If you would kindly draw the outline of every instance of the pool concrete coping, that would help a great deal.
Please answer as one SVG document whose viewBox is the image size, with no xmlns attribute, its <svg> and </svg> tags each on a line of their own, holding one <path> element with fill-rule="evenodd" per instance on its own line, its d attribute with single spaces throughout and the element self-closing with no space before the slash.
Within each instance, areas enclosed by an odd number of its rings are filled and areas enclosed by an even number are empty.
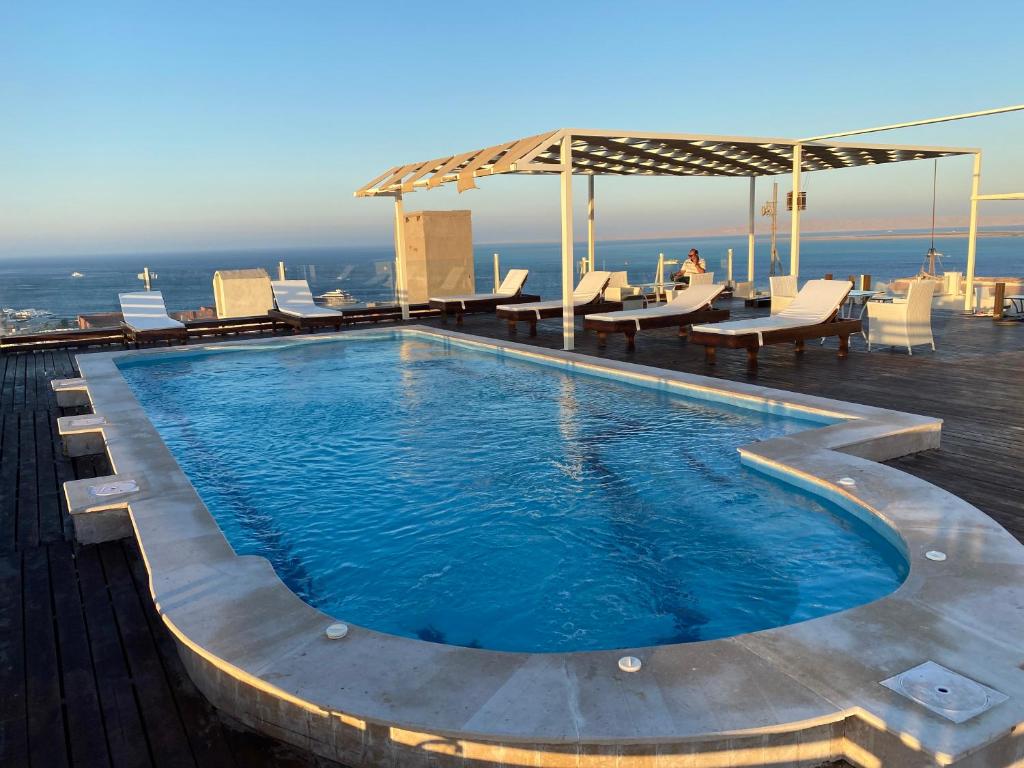
<svg viewBox="0 0 1024 768">
<path fill-rule="evenodd" d="M 93 514 L 100 526 L 97 538 L 135 533 L 157 610 L 177 642 L 192 676 L 215 704 L 243 722 L 338 759 L 384 764 L 394 759 L 354 755 L 349 746 L 327 744 L 310 721 L 322 719 L 356 734 L 382 726 L 396 745 L 442 755 L 455 743 L 467 765 L 476 748 L 500 745 L 506 763 L 518 744 L 536 760 L 538 744 L 555 753 L 583 754 L 608 748 L 731 742 L 752 735 L 789 733 L 854 720 L 873 735 L 875 758 L 887 740 L 930 764 L 953 764 L 1007 738 L 1019 738 L 1024 717 L 1024 547 L 983 512 L 937 487 L 878 462 L 940 445 L 941 420 L 696 375 L 418 326 L 392 330 L 346 331 L 336 334 L 81 355 L 76 358 L 92 410 L 104 420 L 88 426 L 100 432 L 117 480 L 138 488 L 88 505 L 97 480 L 69 482 L 69 505 L 85 526 Z M 909 564 L 906 580 L 895 592 L 874 602 L 812 620 L 726 639 L 623 650 L 567 653 L 508 653 L 442 645 L 385 634 L 352 625 L 344 640 L 327 639 L 324 629 L 345 616 L 332 617 L 310 607 L 288 589 L 264 557 L 236 555 L 205 505 L 163 442 L 116 365 L 117 360 L 299 344 L 350 343 L 388 335 L 430 339 L 688 395 L 798 417 L 838 420 L 822 427 L 739 447 L 742 462 L 832 501 L 873 524 L 901 548 Z M 930 659 L 1006 695 L 1009 699 L 958 725 L 879 684 Z M 617 661 L 627 654 L 642 660 L 637 673 L 620 672 Z M 867 748 L 846 736 L 848 759 Z M 128 531 L 109 516 L 127 509 Z M 935 550 L 947 555 L 941 563 L 924 556 Z M 500 762 L 485 750 L 480 760 Z"/>
</svg>

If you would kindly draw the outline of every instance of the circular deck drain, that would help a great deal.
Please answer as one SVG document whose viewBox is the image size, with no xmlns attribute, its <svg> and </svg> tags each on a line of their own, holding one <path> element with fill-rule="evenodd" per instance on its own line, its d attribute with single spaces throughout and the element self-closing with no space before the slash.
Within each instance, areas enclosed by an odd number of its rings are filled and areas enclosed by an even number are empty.
<svg viewBox="0 0 1024 768">
<path fill-rule="evenodd" d="M 925 557 L 930 560 L 937 562 L 941 562 L 946 561 L 947 557 L 945 553 L 937 550 L 932 550 L 925 553 Z"/>
<path fill-rule="evenodd" d="M 642 667 L 642 662 L 637 657 L 631 656 L 626 656 L 619 659 L 618 664 L 620 670 L 630 673 L 638 672 Z"/>
<path fill-rule="evenodd" d="M 838 484 L 847 487 L 852 487 L 856 485 L 855 479 L 851 477 L 843 477 L 838 479 Z"/>
</svg>

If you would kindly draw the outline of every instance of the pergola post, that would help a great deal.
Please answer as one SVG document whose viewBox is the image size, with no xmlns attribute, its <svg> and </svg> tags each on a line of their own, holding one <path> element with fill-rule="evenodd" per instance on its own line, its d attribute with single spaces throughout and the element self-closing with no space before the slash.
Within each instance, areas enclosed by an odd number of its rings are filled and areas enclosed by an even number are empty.
<svg viewBox="0 0 1024 768">
<path fill-rule="evenodd" d="M 588 177 L 588 272 L 595 271 L 595 176 L 591 173 Z"/>
<path fill-rule="evenodd" d="M 792 187 L 791 228 L 790 253 L 790 274 L 795 277 L 799 276 L 800 245 L 800 211 L 799 200 L 802 153 L 802 144 L 795 144 L 793 148 Z"/>
<path fill-rule="evenodd" d="M 755 181 L 756 177 L 750 176 L 749 195 L 748 224 L 748 259 L 747 282 L 754 282 L 755 239 Z"/>
<path fill-rule="evenodd" d="M 407 281 L 408 272 L 406 260 L 405 233 L 405 222 L 403 201 L 401 191 L 394 194 L 395 206 L 394 237 L 395 243 L 396 263 L 395 286 L 403 320 L 410 319 L 408 286 Z"/>
<path fill-rule="evenodd" d="M 574 279 L 572 176 L 572 135 L 566 135 L 561 139 L 560 154 L 561 169 L 560 181 L 562 268 L 563 339 L 563 350 L 570 350 L 574 349 L 574 308 L 573 301 Z"/>
<path fill-rule="evenodd" d="M 964 311 L 969 312 L 974 309 L 974 285 L 976 262 L 977 216 L 981 169 L 981 151 L 974 155 L 972 176 L 971 197 L 966 274 Z"/>
</svg>

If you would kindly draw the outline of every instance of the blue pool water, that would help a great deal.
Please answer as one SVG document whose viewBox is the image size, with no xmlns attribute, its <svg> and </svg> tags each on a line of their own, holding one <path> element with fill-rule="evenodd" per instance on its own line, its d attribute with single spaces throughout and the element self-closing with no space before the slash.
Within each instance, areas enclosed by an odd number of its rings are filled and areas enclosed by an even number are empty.
<svg viewBox="0 0 1024 768">
<path fill-rule="evenodd" d="M 155 425 L 238 553 L 267 556 L 283 580 L 305 600 L 335 617 L 377 630 L 431 641 L 501 650 L 552 652 L 603 649 L 713 639 L 808 619 L 877 599 L 899 586 L 906 564 L 894 547 L 866 525 L 839 509 L 740 465 L 737 445 L 821 425 L 734 408 L 414 337 L 384 333 L 264 351 L 228 351 L 127 362 L 122 371 Z"/>
</svg>

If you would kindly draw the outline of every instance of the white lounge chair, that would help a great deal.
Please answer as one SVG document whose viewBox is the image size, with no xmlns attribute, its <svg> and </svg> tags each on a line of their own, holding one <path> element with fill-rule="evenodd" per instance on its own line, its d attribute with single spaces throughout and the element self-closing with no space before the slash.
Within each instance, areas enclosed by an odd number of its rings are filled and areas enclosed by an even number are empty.
<svg viewBox="0 0 1024 768">
<path fill-rule="evenodd" d="M 166 341 L 170 343 L 176 340 L 182 343 L 187 342 L 187 329 L 183 323 L 170 317 L 167 312 L 161 292 L 157 291 L 122 293 L 118 296 L 123 318 L 121 325 L 125 338 L 125 344 L 138 344 L 149 341 Z"/>
<path fill-rule="evenodd" d="M 793 341 L 798 352 L 803 352 L 804 340 L 821 337 L 839 336 L 839 357 L 847 357 L 849 335 L 861 331 L 861 321 L 854 319 L 837 319 L 838 312 L 853 286 L 847 281 L 812 280 L 807 282 L 790 304 L 778 313 L 768 317 L 693 326 L 690 337 L 692 342 L 704 345 L 707 362 L 714 363 L 716 347 L 741 348 L 747 349 L 749 365 L 756 366 L 759 348 L 763 345 Z"/>
<path fill-rule="evenodd" d="M 702 273 L 690 274 L 688 286 L 691 286 L 689 287 L 714 284 L 714 272 L 706 272 Z"/>
<path fill-rule="evenodd" d="M 771 298 L 771 307 L 770 314 L 774 315 L 779 313 L 791 303 L 798 293 L 798 286 L 797 277 L 790 275 L 783 276 L 773 276 L 769 277 Z"/>
<path fill-rule="evenodd" d="M 932 280 L 916 280 L 911 282 L 905 299 L 895 299 L 891 302 L 868 302 L 867 308 L 868 320 L 868 330 L 867 339 L 869 352 L 874 346 L 906 346 L 910 355 L 914 345 L 929 344 L 935 351 L 935 345 L 931 328 L 932 301 L 936 283 Z"/>
<path fill-rule="evenodd" d="M 604 302 L 602 294 L 613 273 L 605 271 L 592 271 L 584 275 L 580 280 L 573 294 L 574 314 L 578 315 L 593 311 L 617 310 L 622 308 L 621 302 Z M 497 316 L 507 320 L 510 334 L 516 333 L 516 322 L 523 321 L 530 323 L 530 336 L 536 336 L 536 325 L 539 319 L 559 317 L 563 312 L 563 305 L 561 300 L 553 300 L 514 304 L 503 304 L 496 307 Z"/>
<path fill-rule="evenodd" d="M 628 350 L 635 350 L 635 336 L 638 330 L 678 326 L 680 336 L 686 336 L 688 327 L 695 323 L 710 323 L 727 320 L 729 316 L 729 310 L 712 308 L 712 303 L 724 289 L 724 285 L 692 285 L 685 290 L 679 291 L 666 303 L 653 305 L 642 309 L 616 311 L 585 315 L 584 329 L 597 331 L 599 348 L 605 346 L 608 333 L 621 332 L 625 334 Z"/>
<path fill-rule="evenodd" d="M 315 331 L 319 327 L 333 327 L 339 330 L 346 320 L 342 312 L 317 305 L 313 299 L 307 280 L 285 280 L 283 281 L 271 281 L 271 287 L 277 309 L 268 311 L 268 315 L 276 320 L 280 320 L 294 329 Z"/>
<path fill-rule="evenodd" d="M 454 314 L 458 324 L 462 324 L 464 314 L 475 312 L 492 312 L 500 304 L 535 302 L 539 300 L 539 296 L 522 293 L 530 271 L 524 269 L 510 269 L 495 293 L 483 293 L 432 298 L 429 301 L 431 307 L 440 310 L 445 321 L 449 315 Z"/>
</svg>

